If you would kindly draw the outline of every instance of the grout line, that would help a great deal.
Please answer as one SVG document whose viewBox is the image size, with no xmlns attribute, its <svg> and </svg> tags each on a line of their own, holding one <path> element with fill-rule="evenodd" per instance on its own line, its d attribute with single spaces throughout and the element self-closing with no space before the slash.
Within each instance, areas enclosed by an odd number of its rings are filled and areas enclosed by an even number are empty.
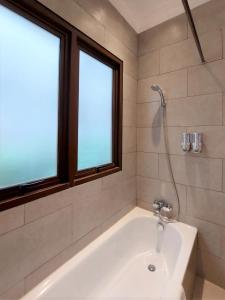
<svg viewBox="0 0 225 300">
<path fill-rule="evenodd" d="M 203 159 L 218 160 L 224 160 L 225 158 L 225 157 L 216 157 L 208 156 L 204 156 L 200 154 L 199 156 L 199 154 L 189 153 L 187 154 L 182 152 L 180 153 L 169 153 L 170 156 L 176 156 L 188 158 L 194 158 L 198 159 L 199 158 Z M 137 154 L 138 153 L 155 154 L 162 155 L 166 154 L 166 152 L 155 152 L 151 151 L 137 150 Z"/>
<path fill-rule="evenodd" d="M 221 39 L 222 45 L 222 58 L 224 58 L 224 49 L 225 51 L 224 46 L 224 39 L 223 30 L 224 29 L 220 28 Z"/>
<path fill-rule="evenodd" d="M 23 296 L 22 294 L 21 299 L 25 294 L 25 281 L 24 279 L 26 278 L 22 277 L 21 279 L 13 283 L 14 284 L 6 289 L 8 290 L 4 290 L 4 291 L 0 293 L 0 299 L 3 300 L 7 300 L 7 299 L 9 300 L 13 298 L 8 299 L 10 298 L 6 297 L 8 298 L 2 298 L 2 296 L 3 296 L 9 292 L 11 292 L 12 288 L 13 289 L 18 285 L 22 283 L 23 287 Z M 18 299 L 18 297 L 14 298 L 17 299 Z"/>
<path fill-rule="evenodd" d="M 219 91 L 217 91 L 210 93 L 197 94 L 189 95 L 181 97 L 177 97 L 167 98 L 168 102 L 166 103 L 170 104 L 170 102 L 175 101 L 179 101 L 177 100 L 183 101 L 187 98 L 192 98 L 194 100 L 193 98 L 196 98 L 202 96 L 207 96 L 218 95 L 222 94 L 223 96 L 223 90 Z M 141 101 L 143 102 L 138 101 L 137 104 L 141 104 L 150 103 L 160 102 L 160 100 L 153 100 L 151 101 Z"/>
<path fill-rule="evenodd" d="M 39 216 L 39 217 L 32 220 L 28 222 L 27 222 L 24 224 L 25 226 L 38 221 L 46 217 L 50 216 L 59 212 L 60 211 L 70 207 L 73 212 L 73 202 L 71 202 L 65 205 L 66 206 L 59 207 L 53 211 L 50 212 L 44 215 Z M 42 199 L 45 197 L 41 197 L 35 200 L 34 199 L 34 203 L 36 200 Z M 55 193 L 56 194 L 59 192 Z"/>
<path fill-rule="evenodd" d="M 210 192 L 219 193 L 225 195 L 225 192 L 224 192 L 220 190 L 216 190 L 203 187 L 196 186 L 185 183 L 177 182 L 174 183 L 177 185 L 181 185 L 185 187 L 190 188 L 206 191 Z M 136 176 L 144 179 L 148 179 L 162 182 L 167 183 L 173 184 L 172 183 L 172 181 L 170 181 L 163 179 L 151 177 L 149 177 L 141 175 L 138 175 Z"/>
<path fill-rule="evenodd" d="M 25 223 L 21 225 L 11 229 L 10 230 L 5 232 L 1 234 L 0 233 L 0 238 L 5 235 L 11 232 L 15 231 L 24 227 L 28 225 L 38 221 L 42 219 L 50 216 L 54 214 L 60 212 L 58 211 L 63 210 L 71 206 L 71 210 L 73 205 L 74 204 L 70 203 L 62 207 L 58 208 L 55 210 L 45 215 L 43 215 L 35 219 Z M 36 200 L 43 198 L 43 197 L 39 198 Z M 25 220 L 25 214 L 24 216 L 24 222 Z M 24 204 L 24 208 L 25 210 L 25 206 Z"/>
<path fill-rule="evenodd" d="M 224 160 L 222 160 L 222 192 L 225 192 L 224 189 Z"/>
<path fill-rule="evenodd" d="M 157 50 L 162 49 L 164 49 L 170 47 L 174 45 L 177 45 L 189 40 L 192 41 L 194 41 L 194 38 L 191 32 L 191 35 L 188 35 L 187 33 L 187 38 L 177 41 L 174 42 L 170 44 L 164 45 L 158 48 L 157 49 Z M 199 34 L 201 35 L 198 36 L 203 36 L 212 34 L 216 32 L 219 32 L 220 30 L 220 28 L 215 28 L 217 29 L 213 29 Z M 144 56 L 147 54 L 143 54 L 145 55 L 141 55 L 138 57 Z M 148 51 L 151 52 L 156 51 L 154 50 L 150 50 L 152 51 Z M 188 25 L 188 22 L 187 23 Z"/>
<path fill-rule="evenodd" d="M 197 67 L 202 66 L 202 63 L 200 62 L 198 63 L 192 64 L 180 67 L 181 68 L 174 69 L 160 73 L 161 74 L 156 74 L 151 76 L 138 78 L 138 80 L 143 80 L 151 77 L 160 76 L 167 74 L 173 73 L 174 72 L 183 70 L 189 68 Z M 218 58 L 212 59 L 206 62 L 206 64 L 215 63 L 213 62 L 224 60 L 225 58 L 221 57 L 223 58 Z"/>
<path fill-rule="evenodd" d="M 158 169 L 158 173 L 157 171 L 158 175 L 157 173 L 158 178 L 160 178 L 160 168 L 159 161 L 160 157 L 159 159 L 159 153 L 157 153 Z"/>
<path fill-rule="evenodd" d="M 188 66 L 187 71 L 187 86 L 186 84 L 187 91 L 186 89 L 187 98 L 189 95 L 189 74 L 190 70 L 188 69 L 190 69 Z M 193 98 L 193 95 L 192 96 Z"/>
<path fill-rule="evenodd" d="M 199 125 L 169 125 L 169 126 L 167 125 L 168 128 L 183 128 L 187 127 L 185 128 L 201 127 L 225 127 L 225 125 L 221 124 L 211 124 L 203 125 L 197 124 Z M 161 129 L 161 126 L 148 127 L 144 126 L 138 126 L 137 129 Z"/>
<path fill-rule="evenodd" d="M 25 204 L 23 204 L 23 209 L 24 213 L 23 220 L 24 224 L 23 222 L 24 226 L 26 224 L 25 219 L 26 221 L 26 213 Z"/>
</svg>

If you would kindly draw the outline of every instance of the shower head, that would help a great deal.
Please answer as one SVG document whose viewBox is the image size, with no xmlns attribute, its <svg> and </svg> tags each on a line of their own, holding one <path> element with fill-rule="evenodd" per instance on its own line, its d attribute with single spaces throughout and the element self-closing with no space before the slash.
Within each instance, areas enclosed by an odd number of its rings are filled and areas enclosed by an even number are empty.
<svg viewBox="0 0 225 300">
<path fill-rule="evenodd" d="M 164 107 L 166 106 L 166 104 L 164 96 L 162 90 L 159 85 L 155 84 L 154 83 L 151 87 L 152 90 L 159 93 L 160 94 L 161 102 L 161 106 Z"/>
<path fill-rule="evenodd" d="M 160 90 L 162 93 L 161 87 L 160 89 L 159 85 L 155 84 L 154 83 L 151 87 L 152 90 L 155 91 L 159 92 Z"/>
</svg>

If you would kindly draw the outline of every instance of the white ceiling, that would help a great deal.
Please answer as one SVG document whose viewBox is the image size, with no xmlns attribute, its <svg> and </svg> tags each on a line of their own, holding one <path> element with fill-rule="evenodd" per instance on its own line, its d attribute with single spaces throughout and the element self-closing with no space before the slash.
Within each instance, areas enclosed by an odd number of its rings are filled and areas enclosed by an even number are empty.
<svg viewBox="0 0 225 300">
<path fill-rule="evenodd" d="M 185 11 L 184 10 L 181 0 L 109 0 L 111 3 L 119 12 L 133 28 L 138 34 L 165 21 L 181 14 Z M 191 9 L 211 0 L 189 0 L 189 5 Z"/>
</svg>

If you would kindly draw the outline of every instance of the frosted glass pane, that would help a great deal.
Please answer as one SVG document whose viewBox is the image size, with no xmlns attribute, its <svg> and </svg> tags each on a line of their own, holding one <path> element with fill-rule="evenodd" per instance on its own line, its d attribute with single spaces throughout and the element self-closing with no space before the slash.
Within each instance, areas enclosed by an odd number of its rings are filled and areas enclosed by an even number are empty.
<svg viewBox="0 0 225 300">
<path fill-rule="evenodd" d="M 58 100 L 60 39 L 56 36 L 29 21 L 1 5 L 0 6 L 0 188 L 6 187 L 51 177 L 57 175 L 57 147 L 58 125 Z"/>
<path fill-rule="evenodd" d="M 102 165 L 112 162 L 112 93 L 113 71 L 111 68 L 104 64 L 82 51 L 80 51 L 79 92 L 79 120 L 78 143 L 78 170 L 85 169 Z"/>
</svg>

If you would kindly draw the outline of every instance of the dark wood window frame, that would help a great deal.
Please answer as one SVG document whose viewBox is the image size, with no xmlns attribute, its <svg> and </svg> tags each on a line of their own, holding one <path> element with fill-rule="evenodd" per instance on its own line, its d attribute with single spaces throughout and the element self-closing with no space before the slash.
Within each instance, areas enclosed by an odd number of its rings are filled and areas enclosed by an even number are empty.
<svg viewBox="0 0 225 300">
<path fill-rule="evenodd" d="M 0 0 L 0 4 L 28 19 L 59 37 L 61 42 L 60 61 L 60 90 L 59 101 L 58 158 L 58 173 L 56 177 L 23 184 L 13 187 L 0 190 L 0 211 L 14 207 L 71 187 L 120 171 L 122 168 L 122 94 L 123 72 L 123 62 L 114 55 L 43 5 L 34 0 Z M 113 69 L 113 127 L 112 137 L 113 141 L 112 158 L 112 163 L 102 166 L 77 172 L 78 148 L 78 130 L 79 76 L 79 52 L 81 49 Z"/>
</svg>

